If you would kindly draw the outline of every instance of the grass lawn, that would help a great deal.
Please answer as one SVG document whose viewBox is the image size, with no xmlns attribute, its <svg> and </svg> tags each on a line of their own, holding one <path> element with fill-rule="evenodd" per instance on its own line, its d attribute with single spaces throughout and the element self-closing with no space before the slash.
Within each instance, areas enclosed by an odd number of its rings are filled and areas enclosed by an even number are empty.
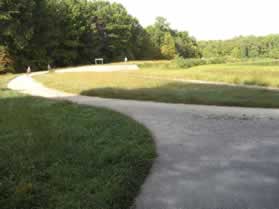
<svg viewBox="0 0 279 209">
<path fill-rule="evenodd" d="M 275 87 L 279 87 L 279 61 L 274 61 L 272 62 L 264 62 L 229 64 L 203 65 L 187 69 L 168 69 L 165 65 L 165 68 L 163 64 L 159 64 L 160 68 L 150 64 L 145 64 L 141 74 L 152 76 L 158 76 L 169 79 L 172 78 L 189 80 L 199 80 L 212 81 L 223 82 L 233 84 L 241 84 L 254 85 Z"/>
<path fill-rule="evenodd" d="M 112 98 L 116 98 L 142 100 L 177 103 L 196 104 L 218 105 L 252 107 L 279 107 L 279 91 L 273 91 L 254 89 L 223 86 L 196 84 L 192 84 L 180 82 L 174 82 L 161 79 L 148 79 L 140 76 L 145 75 L 146 70 L 136 72 L 124 72 L 102 73 L 69 73 L 61 74 L 51 73 L 35 77 L 36 79 L 50 87 L 68 92 L 76 93 L 84 95 Z M 161 73 L 154 70 L 159 75 L 165 76 L 166 74 Z M 169 70 L 165 73 L 170 73 L 173 71 Z M 184 72 L 182 69 L 180 72 Z"/>
<path fill-rule="evenodd" d="M 118 113 L 101 108 L 83 107 L 65 102 L 50 101 L 45 99 L 22 95 L 6 89 L 6 83 L 14 76 L 6 76 L 0 75 L 0 200 L 0 209 L 7 209 L 15 208 L 26 209 L 34 208 L 39 209 L 75 209 L 79 208 L 88 209 L 100 208 L 109 209 L 130 208 L 148 172 L 156 155 L 151 133 L 141 125 L 129 118 Z"/>
</svg>

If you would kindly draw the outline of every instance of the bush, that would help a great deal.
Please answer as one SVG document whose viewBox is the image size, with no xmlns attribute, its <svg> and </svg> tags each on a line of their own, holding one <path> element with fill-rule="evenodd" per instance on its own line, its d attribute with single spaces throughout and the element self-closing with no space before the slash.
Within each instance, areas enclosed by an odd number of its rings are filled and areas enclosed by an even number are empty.
<svg viewBox="0 0 279 209">
<path fill-rule="evenodd" d="M 179 56 L 178 56 L 174 59 L 174 63 L 176 64 L 176 67 L 183 68 L 188 68 L 200 65 L 204 65 L 208 63 L 207 62 L 205 59 L 193 58 L 189 59 L 185 59 Z"/>
<path fill-rule="evenodd" d="M 230 63 L 234 63 L 238 61 L 240 60 L 238 59 L 237 59 L 229 57 L 219 57 L 207 59 L 201 58 L 203 59 L 197 58 L 185 59 L 185 58 L 178 56 L 174 59 L 174 60 L 172 64 L 179 68 L 190 68 L 196 66 L 210 64 L 221 64 Z"/>
<path fill-rule="evenodd" d="M 215 58 L 211 58 L 207 60 L 207 64 L 222 64 L 227 63 L 227 59 L 224 57 L 219 57 Z"/>
<path fill-rule="evenodd" d="M 173 68 L 172 65 L 172 63 L 159 62 L 157 63 L 147 63 L 139 64 L 137 65 L 141 68 L 149 68 L 164 69 L 169 69 Z"/>
</svg>

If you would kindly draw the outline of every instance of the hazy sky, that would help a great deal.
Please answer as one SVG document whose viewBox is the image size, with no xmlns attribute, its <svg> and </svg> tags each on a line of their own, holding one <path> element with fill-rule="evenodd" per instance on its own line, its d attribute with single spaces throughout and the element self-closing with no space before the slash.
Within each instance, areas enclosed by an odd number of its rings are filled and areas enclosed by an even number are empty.
<svg viewBox="0 0 279 209">
<path fill-rule="evenodd" d="M 160 16 L 166 17 L 173 28 L 181 30 L 187 30 L 192 35 L 201 40 L 216 39 L 225 39 L 240 35 L 264 35 L 272 33 L 279 33 L 279 0 L 110 0 L 121 3 L 128 9 L 130 14 L 138 18 L 141 24 L 145 26 L 152 24 L 154 21 L 155 17 Z"/>
</svg>

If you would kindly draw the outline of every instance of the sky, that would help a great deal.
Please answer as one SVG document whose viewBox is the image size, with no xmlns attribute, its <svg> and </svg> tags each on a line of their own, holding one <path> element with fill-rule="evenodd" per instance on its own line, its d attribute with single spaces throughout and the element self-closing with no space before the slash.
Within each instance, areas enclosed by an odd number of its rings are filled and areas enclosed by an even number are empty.
<svg viewBox="0 0 279 209">
<path fill-rule="evenodd" d="M 154 23 L 155 18 L 158 16 L 166 17 L 172 28 L 189 32 L 193 36 L 200 40 L 206 40 L 227 39 L 242 35 L 263 35 L 279 33 L 279 0 L 110 0 L 113 2 L 117 2 L 123 4 L 127 9 L 129 13 L 137 18 L 144 27 Z"/>
</svg>

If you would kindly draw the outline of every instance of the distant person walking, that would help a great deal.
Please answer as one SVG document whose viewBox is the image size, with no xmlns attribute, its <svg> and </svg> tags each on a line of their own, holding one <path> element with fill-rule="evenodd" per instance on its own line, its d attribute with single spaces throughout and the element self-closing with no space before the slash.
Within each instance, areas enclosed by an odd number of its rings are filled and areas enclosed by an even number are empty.
<svg viewBox="0 0 279 209">
<path fill-rule="evenodd" d="M 47 69 L 48 67 L 48 71 L 51 71 L 52 69 L 51 65 L 49 63 Z"/>
<path fill-rule="evenodd" d="M 125 64 L 126 63 L 128 62 L 128 58 L 126 56 L 124 59 Z"/>
<path fill-rule="evenodd" d="M 31 67 L 29 65 L 26 71 L 27 74 L 30 74 L 31 72 Z"/>
</svg>

